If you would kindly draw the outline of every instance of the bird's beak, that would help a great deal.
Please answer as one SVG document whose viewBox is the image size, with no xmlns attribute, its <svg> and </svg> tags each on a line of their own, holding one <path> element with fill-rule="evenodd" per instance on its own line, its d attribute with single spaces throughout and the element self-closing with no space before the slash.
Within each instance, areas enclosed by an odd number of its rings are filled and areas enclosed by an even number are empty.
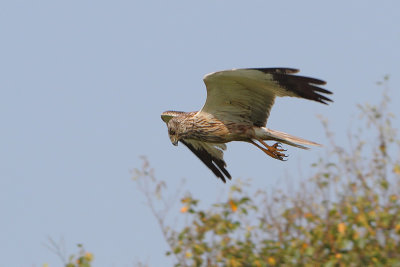
<svg viewBox="0 0 400 267">
<path fill-rule="evenodd" d="M 170 136 L 171 143 L 175 146 L 179 145 L 178 144 L 178 140 L 179 141 L 177 137 L 175 136 Z"/>
</svg>

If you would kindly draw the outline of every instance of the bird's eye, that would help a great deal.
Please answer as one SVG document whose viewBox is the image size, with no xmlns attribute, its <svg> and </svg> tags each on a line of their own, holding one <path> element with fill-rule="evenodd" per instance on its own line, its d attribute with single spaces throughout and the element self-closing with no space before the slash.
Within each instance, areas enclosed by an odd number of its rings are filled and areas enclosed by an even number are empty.
<svg viewBox="0 0 400 267">
<path fill-rule="evenodd" d="M 173 130 L 169 130 L 169 134 L 171 135 L 175 135 L 175 131 Z"/>
</svg>

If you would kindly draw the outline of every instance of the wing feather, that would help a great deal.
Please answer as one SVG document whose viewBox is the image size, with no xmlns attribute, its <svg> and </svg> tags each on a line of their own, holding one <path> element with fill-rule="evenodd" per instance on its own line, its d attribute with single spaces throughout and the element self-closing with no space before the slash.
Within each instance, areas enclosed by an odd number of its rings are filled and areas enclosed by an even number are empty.
<svg viewBox="0 0 400 267">
<path fill-rule="evenodd" d="M 229 173 L 226 169 L 226 163 L 223 158 L 223 152 L 226 148 L 226 145 L 224 144 L 207 143 L 194 140 L 189 140 L 180 140 L 183 144 L 191 150 L 210 170 L 219 178 L 225 183 L 226 182 L 226 178 L 231 179 L 231 175 Z"/>
<path fill-rule="evenodd" d="M 265 126 L 276 96 L 285 96 L 298 97 L 316 101 L 324 104 L 332 100 L 321 94 L 332 94 L 328 90 L 318 87 L 318 85 L 325 85 L 324 81 L 318 79 L 292 75 L 300 70 L 289 68 L 253 68 L 251 69 L 236 69 L 212 73 L 205 76 L 204 81 L 207 88 L 207 100 L 200 112 L 211 114 L 223 121 L 230 121 L 240 123 L 249 123 L 259 127 Z"/>
</svg>

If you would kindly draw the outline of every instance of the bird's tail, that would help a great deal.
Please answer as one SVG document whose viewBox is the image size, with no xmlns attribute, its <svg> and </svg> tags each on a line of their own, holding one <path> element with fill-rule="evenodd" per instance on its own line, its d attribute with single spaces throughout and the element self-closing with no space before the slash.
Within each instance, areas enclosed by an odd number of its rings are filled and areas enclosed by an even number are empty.
<svg viewBox="0 0 400 267">
<path fill-rule="evenodd" d="M 313 146 L 321 146 L 323 145 L 307 140 L 282 132 L 263 127 L 261 128 L 256 129 L 256 136 L 264 140 L 272 140 L 287 144 L 296 147 L 304 149 L 310 149 L 304 145 Z"/>
</svg>

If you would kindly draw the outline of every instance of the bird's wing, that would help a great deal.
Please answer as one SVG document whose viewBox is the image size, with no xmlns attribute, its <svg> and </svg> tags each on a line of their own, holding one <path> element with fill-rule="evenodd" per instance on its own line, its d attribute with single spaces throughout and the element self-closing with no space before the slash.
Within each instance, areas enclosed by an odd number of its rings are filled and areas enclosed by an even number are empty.
<svg viewBox="0 0 400 267">
<path fill-rule="evenodd" d="M 217 72 L 209 74 L 204 77 L 204 82 L 207 88 L 207 97 L 206 102 L 200 112 L 211 114 L 221 120 L 246 123 L 250 123 L 256 126 L 265 126 L 268 117 L 276 96 L 288 96 L 304 98 L 326 104 L 326 102 L 332 100 L 321 94 L 331 94 L 331 92 L 317 86 L 324 85 L 324 81 L 318 79 L 293 75 L 299 71 L 298 69 L 282 68 L 254 68 L 252 69 L 236 69 Z"/>
<path fill-rule="evenodd" d="M 226 144 L 208 143 L 189 139 L 179 140 L 194 153 L 211 171 L 225 183 L 226 182 L 226 178 L 231 179 L 231 175 L 229 173 L 226 169 L 226 163 L 223 158 L 223 152 L 226 148 Z"/>
</svg>

